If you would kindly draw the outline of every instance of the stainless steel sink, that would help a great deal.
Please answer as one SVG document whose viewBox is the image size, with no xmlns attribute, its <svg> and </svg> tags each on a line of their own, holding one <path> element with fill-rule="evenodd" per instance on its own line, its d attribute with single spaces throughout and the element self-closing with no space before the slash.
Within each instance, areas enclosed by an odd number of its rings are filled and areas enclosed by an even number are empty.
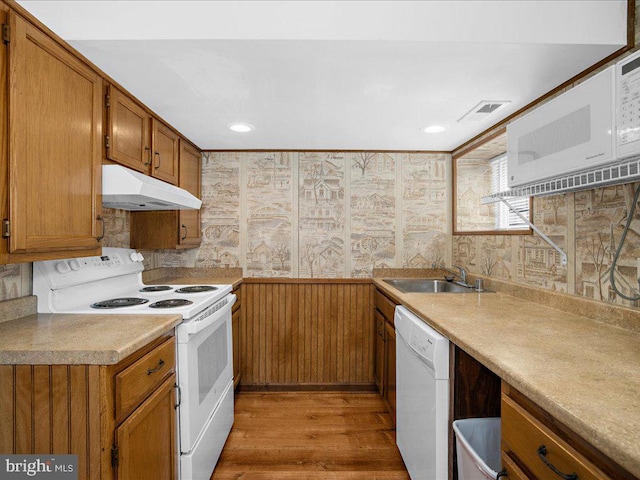
<svg viewBox="0 0 640 480">
<path fill-rule="evenodd" d="M 449 282 L 438 279 L 432 279 L 413 278 L 409 279 L 383 279 L 383 281 L 404 293 L 468 293 L 476 291 L 473 288 L 460 285 L 453 282 Z"/>
</svg>

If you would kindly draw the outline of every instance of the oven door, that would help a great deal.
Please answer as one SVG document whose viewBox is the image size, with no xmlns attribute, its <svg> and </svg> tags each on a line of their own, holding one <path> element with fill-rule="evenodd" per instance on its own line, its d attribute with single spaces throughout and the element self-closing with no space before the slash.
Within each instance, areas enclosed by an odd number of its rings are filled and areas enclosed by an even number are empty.
<svg viewBox="0 0 640 480">
<path fill-rule="evenodd" d="M 226 296 L 227 304 L 202 320 L 198 321 L 190 320 L 184 322 L 177 327 L 178 347 L 178 383 L 181 396 L 179 410 L 180 434 L 180 453 L 187 453 L 191 451 L 204 427 L 220 401 L 226 387 L 233 378 L 231 315 L 231 310 L 236 298 L 234 294 Z"/>
</svg>

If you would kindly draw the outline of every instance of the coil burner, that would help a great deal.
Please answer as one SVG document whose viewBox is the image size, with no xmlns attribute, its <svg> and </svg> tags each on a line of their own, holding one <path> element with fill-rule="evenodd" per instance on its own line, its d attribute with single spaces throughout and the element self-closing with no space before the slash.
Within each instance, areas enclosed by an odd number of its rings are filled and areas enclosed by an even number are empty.
<svg viewBox="0 0 640 480">
<path fill-rule="evenodd" d="M 140 305 L 148 303 L 148 300 L 146 299 L 135 297 L 125 297 L 123 298 L 116 298 L 98 302 L 91 304 L 91 308 L 102 309 L 106 309 L 119 308 Z"/>
<path fill-rule="evenodd" d="M 153 304 L 149 305 L 150 308 L 162 309 L 167 308 L 173 308 L 180 307 L 193 304 L 193 302 L 189 300 L 183 299 L 168 299 L 153 303 Z"/>
<path fill-rule="evenodd" d="M 208 285 L 195 285 L 193 286 L 189 286 L 177 289 L 175 293 L 198 293 L 214 291 L 218 289 L 217 287 Z"/>
<path fill-rule="evenodd" d="M 139 292 L 159 292 L 171 290 L 173 289 L 172 287 L 164 285 L 158 285 L 156 286 L 148 286 L 140 289 Z"/>
</svg>

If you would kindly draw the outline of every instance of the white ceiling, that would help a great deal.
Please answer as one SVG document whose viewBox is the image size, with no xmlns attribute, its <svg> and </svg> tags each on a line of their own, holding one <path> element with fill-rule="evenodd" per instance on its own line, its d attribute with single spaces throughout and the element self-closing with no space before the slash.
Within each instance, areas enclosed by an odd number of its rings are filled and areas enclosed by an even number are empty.
<svg viewBox="0 0 640 480">
<path fill-rule="evenodd" d="M 626 0 L 370 1 L 97 1 L 18 0 L 20 4 L 203 149 L 451 150 L 626 44 Z M 482 100 L 512 102 L 481 122 L 460 124 L 457 120 Z M 256 130 L 246 134 L 233 133 L 226 127 L 234 122 L 252 123 Z M 449 126 L 444 133 L 428 135 L 419 130 L 434 123 Z"/>
</svg>

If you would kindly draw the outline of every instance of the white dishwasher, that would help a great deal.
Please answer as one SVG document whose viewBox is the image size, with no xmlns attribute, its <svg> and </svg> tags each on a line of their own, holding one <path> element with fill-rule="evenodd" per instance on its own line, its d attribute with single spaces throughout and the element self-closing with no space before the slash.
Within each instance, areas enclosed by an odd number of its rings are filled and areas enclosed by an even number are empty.
<svg viewBox="0 0 640 480">
<path fill-rule="evenodd" d="M 395 308 L 396 350 L 396 442 L 412 480 L 446 480 L 448 476 L 449 371 L 449 340 L 427 325 L 418 317 L 401 305 Z"/>
</svg>

